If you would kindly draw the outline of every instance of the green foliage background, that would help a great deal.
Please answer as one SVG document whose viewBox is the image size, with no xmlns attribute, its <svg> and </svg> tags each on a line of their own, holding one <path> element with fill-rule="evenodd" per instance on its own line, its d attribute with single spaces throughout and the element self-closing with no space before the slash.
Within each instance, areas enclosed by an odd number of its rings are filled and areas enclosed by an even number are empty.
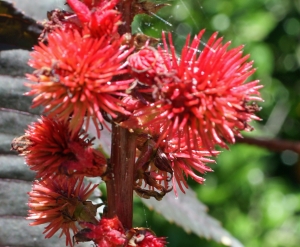
<svg viewBox="0 0 300 247">
<path fill-rule="evenodd" d="M 219 31 L 226 41 L 232 40 L 232 46 L 244 44 L 245 53 L 250 53 L 257 69 L 255 77 L 260 79 L 264 87 L 261 91 L 265 102 L 261 103 L 262 110 L 258 115 L 264 120 L 253 124 L 256 130 L 249 135 L 257 137 L 282 138 L 296 141 L 300 139 L 300 27 L 300 0 L 176 0 L 167 2 L 172 5 L 161 10 L 156 14 L 172 24 L 172 26 L 155 17 L 143 15 L 136 18 L 132 28 L 137 32 L 143 32 L 148 35 L 160 37 L 163 30 L 172 32 L 174 41 L 179 51 L 183 44 L 188 33 L 195 35 L 201 29 L 206 28 L 206 38 L 215 31 Z M 300 164 L 298 154 L 287 150 L 280 153 L 276 153 L 257 147 L 241 144 L 237 144 L 230 147 L 230 151 L 223 151 L 213 168 L 216 172 L 205 175 L 207 179 L 205 185 L 197 185 L 190 180 L 190 185 L 197 193 L 199 199 L 209 207 L 209 213 L 221 222 L 225 228 L 229 231 L 246 246 L 253 247 L 295 247 L 300 245 Z M 167 222 L 158 214 L 147 209 L 137 199 L 135 206 L 135 225 L 151 227 L 159 236 L 168 236 L 169 247 L 190 246 L 217 247 L 222 245 L 187 234 L 178 227 Z M 163 1 L 153 1 L 159 4 Z"/>
</svg>

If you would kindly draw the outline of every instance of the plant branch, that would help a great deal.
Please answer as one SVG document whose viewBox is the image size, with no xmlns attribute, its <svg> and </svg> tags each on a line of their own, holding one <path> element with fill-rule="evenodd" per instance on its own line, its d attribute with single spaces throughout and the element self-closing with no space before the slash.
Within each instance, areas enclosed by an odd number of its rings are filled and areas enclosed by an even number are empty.
<svg viewBox="0 0 300 247">
<path fill-rule="evenodd" d="M 256 146 L 261 147 L 274 151 L 278 152 L 286 150 L 290 150 L 300 154 L 300 142 L 296 141 L 284 140 L 277 139 L 259 138 L 255 138 L 247 137 L 241 138 L 237 137 L 236 140 L 237 143 L 243 143 Z"/>
<path fill-rule="evenodd" d="M 133 20 L 134 16 L 133 5 L 136 1 L 137 0 L 120 0 L 120 1 L 117 6 L 118 10 L 122 13 L 122 19 L 123 23 L 119 28 L 119 32 L 121 35 L 126 33 L 130 33 L 131 35 L 131 24 Z"/>
<path fill-rule="evenodd" d="M 136 144 L 135 135 L 131 133 L 126 129 L 122 128 L 115 124 L 113 124 L 112 129 L 112 144 L 111 159 L 112 179 L 107 183 L 108 203 L 108 216 L 113 217 L 111 216 L 117 215 L 125 228 L 128 229 L 132 228 L 133 202 L 133 178 L 134 172 L 135 156 Z"/>
<path fill-rule="evenodd" d="M 112 137 L 111 158 L 109 168 L 112 173 L 112 179 L 106 182 L 107 186 L 108 208 L 107 216 L 110 217 L 117 215 L 122 224 L 125 229 L 132 229 L 133 203 L 133 192 L 134 170 L 136 146 L 136 138 L 134 134 L 114 123 L 112 125 Z M 122 35 L 126 33 L 131 33 L 131 24 L 134 17 L 134 12 L 132 11 L 133 3 L 137 0 L 120 0 L 117 6 L 122 15 L 122 25 L 119 26 L 119 34 Z"/>
</svg>

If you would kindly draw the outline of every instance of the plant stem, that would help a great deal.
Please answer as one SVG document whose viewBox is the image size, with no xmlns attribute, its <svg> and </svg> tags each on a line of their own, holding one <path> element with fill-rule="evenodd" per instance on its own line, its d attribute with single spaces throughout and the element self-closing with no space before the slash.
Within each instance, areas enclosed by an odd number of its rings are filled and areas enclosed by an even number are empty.
<svg viewBox="0 0 300 247">
<path fill-rule="evenodd" d="M 261 147 L 277 152 L 281 152 L 285 150 L 290 150 L 300 154 L 300 142 L 296 141 L 287 140 L 281 139 L 259 138 L 251 137 L 242 137 L 244 138 L 237 137 L 236 140 L 237 143 L 243 143 L 256 146 Z"/>
<path fill-rule="evenodd" d="M 122 18 L 123 24 L 119 26 L 119 32 L 121 35 L 127 33 L 131 33 L 131 24 L 133 20 L 134 16 L 133 8 L 133 4 L 137 1 L 135 0 L 120 0 L 117 6 L 118 10 L 122 13 Z"/>
<path fill-rule="evenodd" d="M 111 166 L 113 177 L 110 181 L 107 182 L 108 208 L 108 216 L 112 217 L 116 214 L 126 230 L 132 228 L 133 202 L 133 178 L 134 172 L 135 156 L 136 144 L 135 135 L 131 133 L 126 129 L 120 127 L 113 123 L 112 130 L 112 139 L 111 162 Z"/>
<path fill-rule="evenodd" d="M 110 217 L 117 215 L 122 224 L 125 229 L 132 229 L 133 203 L 133 190 L 135 157 L 136 157 L 136 140 L 135 134 L 131 133 L 126 129 L 122 128 L 113 122 L 112 127 L 112 137 L 111 158 L 109 168 L 112 173 L 112 179 L 106 182 L 107 186 L 108 208 L 107 216 Z M 118 10 L 121 12 L 123 24 L 119 25 L 119 34 L 122 35 L 126 33 L 131 33 L 131 25 L 134 15 L 132 11 L 132 7 L 135 0 L 120 0 L 117 6 Z"/>
</svg>

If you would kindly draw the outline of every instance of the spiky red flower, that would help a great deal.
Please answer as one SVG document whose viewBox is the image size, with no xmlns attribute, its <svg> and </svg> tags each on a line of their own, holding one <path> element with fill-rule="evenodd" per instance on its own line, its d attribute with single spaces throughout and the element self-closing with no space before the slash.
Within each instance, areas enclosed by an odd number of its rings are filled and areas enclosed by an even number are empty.
<svg viewBox="0 0 300 247">
<path fill-rule="evenodd" d="M 86 129 L 92 120 L 96 128 L 98 136 L 100 136 L 100 129 L 99 125 L 105 124 L 101 110 L 116 118 L 118 113 L 125 114 L 130 114 L 122 107 L 122 101 L 117 98 L 125 95 L 125 91 L 133 80 L 117 80 L 112 77 L 127 74 L 127 69 L 122 68 L 122 64 L 130 52 L 126 50 L 126 47 L 121 45 L 122 40 L 112 41 L 105 37 L 99 38 L 84 37 L 76 29 L 72 30 L 63 30 L 56 29 L 48 35 L 48 45 L 40 43 L 31 54 L 30 66 L 37 70 L 32 74 L 28 74 L 27 78 L 32 81 L 39 82 L 36 84 L 25 84 L 32 89 L 27 95 L 37 95 L 33 100 L 33 108 L 40 105 L 45 106 L 45 112 L 51 116 L 65 122 L 70 121 L 70 128 L 74 134 L 80 130 L 86 116 Z"/>
<path fill-rule="evenodd" d="M 29 194 L 29 214 L 27 219 L 34 220 L 30 225 L 48 224 L 45 228 L 44 233 L 46 234 L 45 238 L 51 238 L 57 231 L 61 230 L 60 238 L 64 234 L 66 237 L 66 245 L 73 245 L 70 230 L 74 235 L 78 230 L 76 225 L 76 221 L 81 221 L 97 223 L 95 217 L 97 206 L 92 205 L 87 199 L 90 195 L 97 185 L 92 185 L 84 186 L 83 182 L 83 178 L 77 179 L 78 178 L 57 177 L 55 178 L 50 178 L 40 181 L 35 181 L 33 185 L 32 190 Z"/>
<path fill-rule="evenodd" d="M 78 174 L 88 176 L 101 176 L 106 170 L 106 160 L 102 153 L 92 148 L 92 141 L 88 139 L 87 134 L 81 133 L 77 133 L 72 136 L 69 127 L 69 123 L 60 121 L 45 117 L 43 117 L 28 127 L 23 138 L 23 142 L 27 144 L 19 152 L 24 155 L 26 162 L 32 170 L 36 171 L 39 178 L 47 178 L 47 177 L 61 174 L 68 175 Z"/>
<path fill-rule="evenodd" d="M 97 225 L 93 224 L 85 223 L 83 223 L 83 225 L 89 228 L 84 229 L 75 236 L 75 239 L 93 240 L 98 247 L 116 247 L 123 246 L 126 240 L 125 230 L 124 229 L 121 222 L 119 220 L 117 216 L 114 216 L 116 217 L 110 219 L 106 218 L 102 218 Z"/>
<path fill-rule="evenodd" d="M 251 101 L 261 101 L 258 90 L 262 87 L 258 81 L 246 82 L 247 78 L 255 72 L 252 66 L 253 62 L 246 62 L 250 55 L 242 56 L 242 46 L 232 49 L 228 49 L 230 42 L 222 45 L 222 38 L 217 38 L 217 33 L 213 34 L 201 51 L 199 47 L 204 29 L 194 39 L 189 45 L 189 36 L 181 53 L 180 59 L 176 57 L 175 50 L 172 41 L 171 34 L 169 34 L 169 46 L 163 33 L 164 49 L 159 48 L 160 59 L 155 52 L 155 66 L 145 71 L 141 70 L 143 61 L 146 59 L 141 50 L 134 63 L 129 57 L 129 64 L 134 74 L 141 72 L 137 79 L 141 80 L 145 77 L 144 83 L 149 84 L 152 78 L 153 95 L 155 102 L 135 111 L 132 118 L 122 125 L 133 128 L 133 123 L 138 123 L 140 127 L 149 128 L 157 128 L 161 133 L 161 139 L 172 139 L 175 132 L 184 143 L 199 149 L 198 143 L 190 144 L 190 140 L 195 140 L 195 136 L 200 136 L 202 148 L 213 150 L 215 144 L 226 147 L 226 142 L 235 143 L 235 136 L 240 136 L 240 130 L 250 130 L 249 121 L 260 119 L 253 114 L 259 109 L 255 105 L 247 104 Z M 157 68 L 162 68 L 166 66 L 166 70 L 163 74 L 150 69 Z M 170 48 L 170 56 L 165 55 Z M 147 54 L 148 49 L 143 52 Z"/>
</svg>

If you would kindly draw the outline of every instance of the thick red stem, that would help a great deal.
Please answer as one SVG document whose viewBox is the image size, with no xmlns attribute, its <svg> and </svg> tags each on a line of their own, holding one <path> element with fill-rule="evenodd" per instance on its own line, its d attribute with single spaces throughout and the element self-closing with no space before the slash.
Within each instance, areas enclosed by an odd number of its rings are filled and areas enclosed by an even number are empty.
<svg viewBox="0 0 300 247">
<path fill-rule="evenodd" d="M 118 10 L 122 13 L 122 18 L 123 24 L 119 26 L 119 33 L 122 34 L 127 33 L 131 33 L 131 25 L 134 17 L 133 6 L 136 0 L 120 0 L 117 6 Z"/>
<path fill-rule="evenodd" d="M 111 158 L 109 166 L 112 172 L 112 179 L 106 182 L 107 186 L 108 208 L 107 216 L 110 217 L 117 215 L 122 223 L 125 229 L 132 229 L 133 203 L 133 181 L 135 159 L 136 145 L 135 135 L 131 133 L 126 129 L 120 127 L 116 124 L 112 123 L 112 137 Z M 132 7 L 135 0 L 120 0 L 117 6 L 122 15 L 122 23 L 119 28 L 119 34 L 122 35 L 126 33 L 131 33 L 131 25 L 134 16 L 132 11 Z"/>
<path fill-rule="evenodd" d="M 112 217 L 117 214 L 125 229 L 129 229 L 132 228 L 133 204 L 133 176 L 134 172 L 135 156 L 136 144 L 135 135 L 131 133 L 126 129 L 122 128 L 115 124 L 113 124 L 112 129 L 112 145 L 110 165 L 112 170 L 112 179 L 107 182 L 108 206 L 108 216 Z"/>
</svg>

